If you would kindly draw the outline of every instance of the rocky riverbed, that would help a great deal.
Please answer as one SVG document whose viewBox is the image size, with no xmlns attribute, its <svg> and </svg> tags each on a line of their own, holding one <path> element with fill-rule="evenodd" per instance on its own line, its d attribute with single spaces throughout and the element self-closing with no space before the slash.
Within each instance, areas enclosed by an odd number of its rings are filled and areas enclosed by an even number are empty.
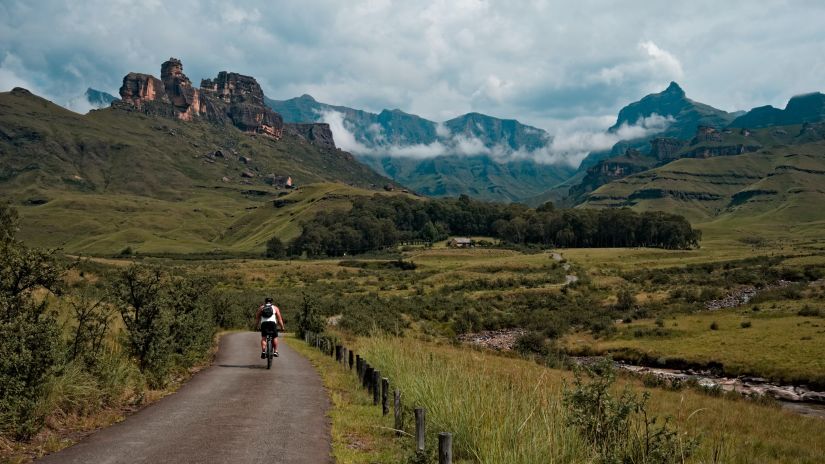
<svg viewBox="0 0 825 464">
<path fill-rule="evenodd" d="M 733 392 L 752 397 L 767 396 L 778 400 L 782 406 L 797 413 L 814 417 L 825 419 L 825 392 L 815 391 L 804 386 L 778 385 L 763 378 L 742 376 L 734 378 L 718 376 L 708 371 L 687 369 L 683 370 L 648 367 L 629 364 L 617 360 L 614 365 L 619 369 L 640 376 L 650 375 L 665 382 L 676 383 L 694 382 L 701 387 L 708 388 L 717 388 L 726 392 Z M 574 357 L 574 361 L 578 363 L 587 364 L 598 358 L 590 357 Z"/>
<path fill-rule="evenodd" d="M 772 290 L 780 288 L 784 288 L 792 284 L 790 281 L 780 280 L 775 284 L 759 289 L 751 285 L 743 286 L 731 292 L 722 298 L 709 301 L 705 303 L 705 309 L 710 310 L 717 310 L 727 308 L 731 308 L 743 305 L 749 302 L 761 291 Z"/>
</svg>

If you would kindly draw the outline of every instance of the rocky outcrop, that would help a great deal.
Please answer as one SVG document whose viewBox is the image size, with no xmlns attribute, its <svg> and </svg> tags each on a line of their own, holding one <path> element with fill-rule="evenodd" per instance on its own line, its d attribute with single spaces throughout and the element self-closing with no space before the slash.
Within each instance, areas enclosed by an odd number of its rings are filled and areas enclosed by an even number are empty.
<svg viewBox="0 0 825 464">
<path fill-rule="evenodd" d="M 308 123 L 306 124 L 285 124 L 285 130 L 289 133 L 302 138 L 311 144 L 324 148 L 332 149 L 336 148 L 332 132 L 328 123 Z"/>
<path fill-rule="evenodd" d="M 714 127 L 706 126 L 698 126 L 696 134 L 689 144 L 694 145 L 702 143 L 715 143 L 722 142 L 722 133 Z"/>
<path fill-rule="evenodd" d="M 650 142 L 651 146 L 651 155 L 660 161 L 674 159 L 678 157 L 677 155 L 682 148 L 686 145 L 685 141 L 670 137 L 661 137 L 659 138 L 655 138 Z"/>
<path fill-rule="evenodd" d="M 138 110 L 151 114 L 175 117 L 182 120 L 204 119 L 217 124 L 229 123 L 246 132 L 262 134 L 278 139 L 282 136 L 283 126 L 282 117 L 264 105 L 264 94 L 256 80 L 252 77 L 224 71 L 220 72 L 216 78 L 203 80 L 200 88 L 195 88 L 184 73 L 181 61 L 175 58 L 171 58 L 161 65 L 161 80 L 147 74 L 131 73 L 124 77 L 120 92 L 122 102 L 114 105 L 121 108 Z"/>
<path fill-rule="evenodd" d="M 139 73 L 129 73 L 123 78 L 123 82 L 119 92 L 121 99 L 124 103 L 130 104 L 139 109 L 143 108 L 148 101 L 158 101 L 168 103 L 163 83 L 158 79 L 151 75 Z"/>
</svg>

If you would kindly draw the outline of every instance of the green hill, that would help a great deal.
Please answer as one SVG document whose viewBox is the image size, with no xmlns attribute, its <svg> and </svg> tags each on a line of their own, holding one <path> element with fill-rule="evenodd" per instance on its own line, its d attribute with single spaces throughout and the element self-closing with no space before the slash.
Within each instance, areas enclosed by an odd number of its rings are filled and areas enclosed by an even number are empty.
<svg viewBox="0 0 825 464">
<path fill-rule="evenodd" d="M 589 194 L 581 205 L 587 207 L 613 207 L 628 206 L 638 211 L 659 210 L 685 215 L 695 223 L 713 222 L 731 227 L 749 224 L 769 228 L 806 227 L 817 224 L 825 228 L 825 210 L 819 207 L 825 199 L 825 125 L 790 126 L 752 131 L 721 131 L 718 138 L 686 146 L 679 155 L 681 159 L 610 182 Z M 731 150 L 742 145 L 745 140 L 754 145 L 755 151 Z"/>
<path fill-rule="evenodd" d="M 346 196 L 371 194 L 388 180 L 356 161 L 351 155 L 324 144 L 317 145 L 287 130 L 281 139 L 245 133 L 230 125 L 219 125 L 204 121 L 184 121 L 115 108 L 93 111 L 86 115 L 75 114 L 20 88 L 0 95 L 0 194 L 19 208 L 23 219 L 21 236 L 36 246 L 62 246 L 67 252 L 111 254 L 127 247 L 143 252 L 259 251 L 273 234 L 287 239 L 299 234 L 298 221 L 316 209 L 347 206 Z M 277 179 L 289 175 L 299 188 L 293 191 L 279 187 Z"/>
</svg>

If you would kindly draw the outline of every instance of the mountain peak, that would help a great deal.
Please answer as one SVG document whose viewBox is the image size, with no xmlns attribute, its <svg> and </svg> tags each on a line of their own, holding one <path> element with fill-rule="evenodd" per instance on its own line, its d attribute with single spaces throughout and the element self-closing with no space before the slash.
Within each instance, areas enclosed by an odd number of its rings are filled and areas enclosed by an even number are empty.
<svg viewBox="0 0 825 464">
<path fill-rule="evenodd" d="M 667 94 L 671 94 L 675 95 L 684 96 L 685 94 L 684 90 L 674 81 L 671 81 L 669 85 L 665 90 L 663 93 Z"/>
<path fill-rule="evenodd" d="M 297 98 L 300 100 L 304 100 L 310 102 L 316 102 L 316 100 L 310 95 L 306 93 Z"/>
</svg>

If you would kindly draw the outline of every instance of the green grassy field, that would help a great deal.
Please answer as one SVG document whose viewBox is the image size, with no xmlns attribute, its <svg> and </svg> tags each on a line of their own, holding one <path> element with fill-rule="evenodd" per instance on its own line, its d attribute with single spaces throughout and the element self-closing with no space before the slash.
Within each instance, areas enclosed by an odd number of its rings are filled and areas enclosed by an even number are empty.
<svg viewBox="0 0 825 464">
<path fill-rule="evenodd" d="M 678 361 L 701 366 L 720 365 L 727 375 L 750 375 L 764 377 L 787 383 L 804 383 L 825 386 L 825 318 L 797 316 L 797 311 L 807 305 L 811 307 L 822 306 L 822 300 L 781 301 L 776 309 L 763 305 L 755 305 L 766 309 L 755 312 L 750 305 L 740 310 L 729 310 L 672 316 L 665 319 L 658 331 L 654 319 L 646 319 L 620 325 L 616 335 L 603 339 L 595 339 L 588 334 L 576 333 L 566 337 L 564 344 L 570 352 L 611 353 L 625 359 L 651 359 L 663 365 Z M 715 323 L 716 330 L 709 328 Z"/>
<path fill-rule="evenodd" d="M 594 458 L 592 452 L 565 423 L 566 410 L 560 399 L 563 385 L 571 380 L 570 373 L 545 368 L 529 361 L 500 357 L 471 350 L 433 344 L 417 340 L 374 337 L 357 341 L 359 351 L 403 392 L 405 405 L 426 407 L 431 432 L 448 431 L 453 432 L 454 452 L 459 461 L 490 463 L 589 462 Z M 662 416 L 671 416 L 682 433 L 701 438 L 700 448 L 686 462 L 766 463 L 777 462 L 817 463 L 825 451 L 825 430 L 820 421 L 795 415 L 774 407 L 707 396 L 696 392 L 646 389 L 651 392 L 650 413 Z M 625 380 L 637 391 L 644 390 L 638 382 Z"/>
</svg>

